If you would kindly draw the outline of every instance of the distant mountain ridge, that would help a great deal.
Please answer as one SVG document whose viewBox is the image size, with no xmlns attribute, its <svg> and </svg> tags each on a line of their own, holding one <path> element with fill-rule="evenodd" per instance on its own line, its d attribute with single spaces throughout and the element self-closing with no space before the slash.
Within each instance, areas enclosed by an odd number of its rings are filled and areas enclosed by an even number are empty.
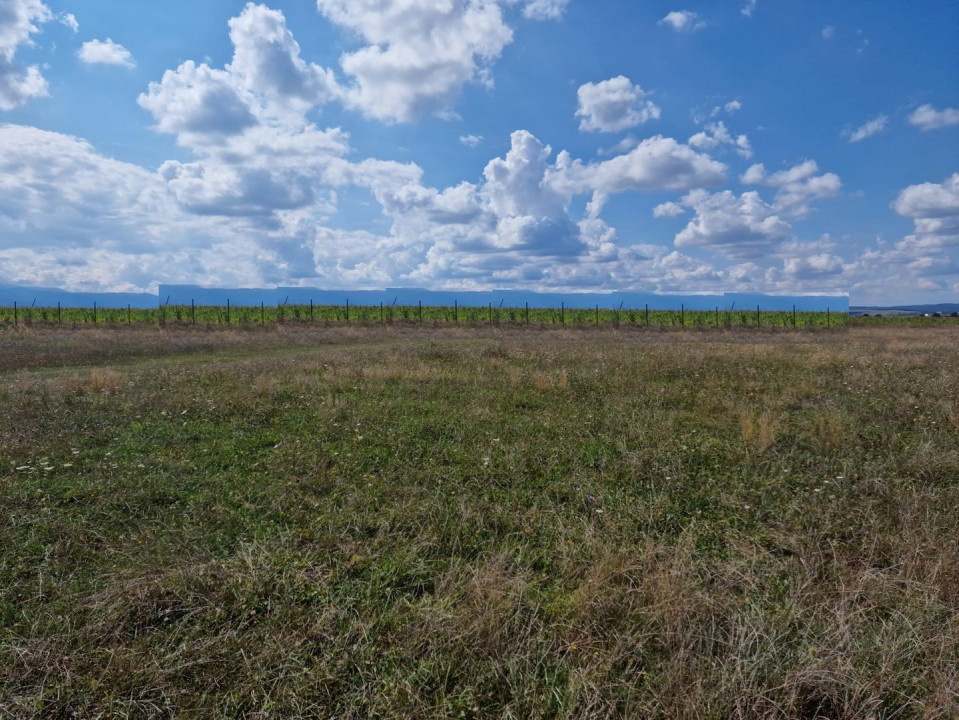
<svg viewBox="0 0 959 720">
<path fill-rule="evenodd" d="M 759 293 L 727 293 L 711 295 L 683 294 L 663 294 L 621 291 L 584 293 L 537 292 L 516 290 L 497 290 L 487 291 L 429 290 L 422 288 L 387 288 L 380 290 L 330 290 L 302 287 L 254 288 L 209 288 L 191 285 L 160 285 L 157 293 L 94 293 L 72 292 L 49 288 L 0 285 L 0 306 L 55 306 L 59 303 L 65 307 L 119 307 L 154 308 L 160 305 L 223 305 L 245 306 L 299 304 L 336 305 L 397 305 L 468 306 L 521 307 L 528 303 L 531 308 L 558 308 L 564 305 L 570 308 L 641 309 L 647 306 L 652 310 L 712 310 L 716 309 L 754 312 L 758 307 L 765 311 L 836 312 L 849 312 L 849 297 L 844 295 L 767 295 Z"/>
<path fill-rule="evenodd" d="M 939 304 L 907 304 L 888 306 L 851 306 L 849 310 L 851 315 L 861 315 L 866 313 L 873 314 L 878 314 L 894 312 L 899 313 L 931 314 L 937 312 L 944 314 L 949 314 L 953 312 L 959 312 L 959 303 L 941 303 Z"/>
<path fill-rule="evenodd" d="M 58 302 L 65 307 L 93 307 L 94 301 L 100 307 L 117 307 L 152 308 L 157 306 L 157 296 L 149 293 L 98 293 L 72 292 L 51 288 L 1 285 L 0 290 L 0 306 L 10 307 L 15 303 L 26 308 L 32 305 L 39 307 L 49 307 L 56 306 Z"/>
</svg>

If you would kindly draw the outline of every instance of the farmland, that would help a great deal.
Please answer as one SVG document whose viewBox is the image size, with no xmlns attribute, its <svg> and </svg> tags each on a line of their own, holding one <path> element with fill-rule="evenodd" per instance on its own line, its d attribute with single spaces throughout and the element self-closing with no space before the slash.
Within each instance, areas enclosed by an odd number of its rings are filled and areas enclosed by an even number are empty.
<svg viewBox="0 0 959 720">
<path fill-rule="evenodd" d="M 305 318 L 302 306 L 293 317 L 239 316 L 223 322 L 149 317 L 125 325 L 123 316 L 58 326 L 52 318 L 4 326 L 0 344 L 0 717 L 319 718 L 955 718 L 959 662 L 959 325 L 844 324 L 839 331 L 794 332 L 785 318 L 742 329 L 695 314 L 661 327 L 580 311 L 569 321 L 489 318 L 489 307 L 461 319 L 381 317 Z"/>
<path fill-rule="evenodd" d="M 556 308 L 448 306 L 329 305 L 231 306 L 164 305 L 154 308 L 0 307 L 0 328 L 45 326 L 70 327 L 95 325 L 216 326 L 299 324 L 347 326 L 408 325 L 449 326 L 594 326 L 640 328 L 790 328 L 795 329 L 840 328 L 849 324 L 849 316 L 845 313 L 781 311 L 771 311 L 754 308 L 699 310 L 660 310 L 650 307 L 626 309 L 560 307 Z"/>
</svg>

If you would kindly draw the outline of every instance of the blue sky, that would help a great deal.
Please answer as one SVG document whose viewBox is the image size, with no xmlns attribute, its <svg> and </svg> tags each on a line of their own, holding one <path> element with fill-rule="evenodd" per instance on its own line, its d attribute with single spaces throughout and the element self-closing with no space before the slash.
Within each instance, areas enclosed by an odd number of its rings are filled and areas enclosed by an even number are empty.
<svg viewBox="0 0 959 720">
<path fill-rule="evenodd" d="M 698 3 L 585 0 L 287 0 L 263 4 L 226 1 L 143 3 L 6 0 L 0 8 L 0 284 L 42 285 L 73 290 L 154 290 L 159 283 L 222 286 L 313 285 L 328 288 L 414 286 L 438 289 L 623 290 L 678 292 L 850 293 L 853 304 L 954 301 L 959 293 L 959 11 L 954 2 L 893 3 L 762 0 Z"/>
</svg>

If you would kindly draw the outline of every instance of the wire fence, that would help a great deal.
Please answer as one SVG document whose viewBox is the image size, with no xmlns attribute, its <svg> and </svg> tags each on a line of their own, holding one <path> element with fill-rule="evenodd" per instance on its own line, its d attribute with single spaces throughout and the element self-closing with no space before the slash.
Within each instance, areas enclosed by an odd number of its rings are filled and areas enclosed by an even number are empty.
<svg viewBox="0 0 959 720">
<path fill-rule="evenodd" d="M 282 305 L 198 305 L 192 302 L 186 305 L 165 305 L 154 308 L 112 307 L 46 307 L 22 306 L 0 307 L 0 327 L 66 326 L 121 325 L 198 326 L 301 324 L 350 325 L 401 324 L 520 326 L 622 326 L 656 328 L 842 328 L 850 326 L 849 313 L 797 311 L 794 306 L 790 311 L 736 308 L 706 310 L 638 308 L 569 307 L 563 302 L 559 308 L 545 308 L 460 305 L 445 306 L 407 305 L 352 305 L 348 302 L 341 305 L 292 304 Z"/>
</svg>

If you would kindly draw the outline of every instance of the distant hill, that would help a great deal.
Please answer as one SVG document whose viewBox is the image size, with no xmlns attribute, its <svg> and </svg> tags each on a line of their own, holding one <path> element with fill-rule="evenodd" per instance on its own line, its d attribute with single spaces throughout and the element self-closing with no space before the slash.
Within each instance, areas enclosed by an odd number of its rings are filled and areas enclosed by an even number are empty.
<svg viewBox="0 0 959 720">
<path fill-rule="evenodd" d="M 927 304 L 886 306 L 882 307 L 876 306 L 850 306 L 850 315 L 876 314 L 893 315 L 917 315 L 932 314 L 937 312 L 946 315 L 959 311 L 959 303 L 942 303 L 938 304 Z"/>
<path fill-rule="evenodd" d="M 262 303 L 271 306 L 302 303 L 340 305 L 349 302 L 353 305 L 423 305 L 449 306 L 453 305 L 483 307 L 489 304 L 494 306 L 521 307 L 528 302 L 530 307 L 607 308 L 641 309 L 647 306 L 652 310 L 709 310 L 718 309 L 751 312 L 760 307 L 765 311 L 849 312 L 849 296 L 781 296 L 752 293 L 728 293 L 712 295 L 658 294 L 644 292 L 552 293 L 511 290 L 476 291 L 457 290 L 435 291 L 419 288 L 388 288 L 380 290 L 327 290 L 303 287 L 253 288 L 208 288 L 189 285 L 160 285 L 158 294 L 140 293 L 87 293 L 69 292 L 52 288 L 0 285 L 0 307 L 9 307 L 16 303 L 21 306 L 52 307 L 59 303 L 64 307 L 119 307 L 154 308 L 160 305 L 211 305 L 258 306 Z"/>
<path fill-rule="evenodd" d="M 64 307 L 73 307 L 92 308 L 95 301 L 99 307 L 120 307 L 151 308 L 157 307 L 158 300 L 156 295 L 145 293 L 86 293 L 70 292 L 52 288 L 0 285 L 0 306 L 9 307 L 16 303 L 21 306 L 51 307 L 56 306 L 58 302 Z"/>
</svg>

